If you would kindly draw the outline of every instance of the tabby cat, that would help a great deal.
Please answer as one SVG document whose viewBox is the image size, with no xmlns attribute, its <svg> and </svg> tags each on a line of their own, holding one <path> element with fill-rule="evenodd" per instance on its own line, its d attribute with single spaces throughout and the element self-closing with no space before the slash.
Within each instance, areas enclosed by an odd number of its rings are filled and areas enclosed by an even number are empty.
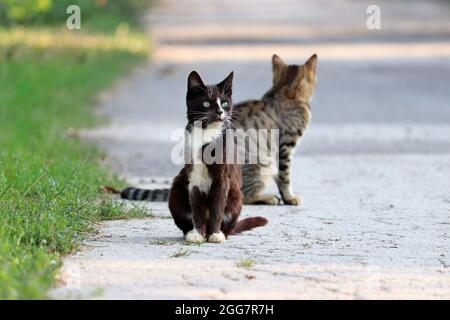
<svg viewBox="0 0 450 320">
<path fill-rule="evenodd" d="M 190 136 L 189 154 L 192 158 L 174 179 L 169 195 L 169 208 L 176 224 L 183 232 L 188 242 L 200 243 L 206 240 L 210 242 L 223 242 L 228 235 L 234 234 L 267 224 L 267 219 L 260 217 L 252 217 L 238 221 L 242 205 L 241 180 L 240 165 L 235 163 L 225 163 L 228 148 L 226 138 L 226 130 L 229 126 L 229 120 L 232 114 L 232 83 L 233 73 L 217 85 L 205 85 L 197 72 L 193 71 L 188 78 L 188 87 L 186 100 L 188 123 L 186 129 Z M 220 154 L 221 160 L 212 163 L 204 161 L 207 149 L 216 151 L 214 155 Z M 200 130 L 200 135 L 195 135 L 194 130 Z M 230 141 L 231 147 L 235 141 Z"/>
<path fill-rule="evenodd" d="M 315 91 L 316 77 L 317 55 L 313 54 L 304 65 L 286 65 L 279 56 L 274 55 L 272 59 L 273 73 L 273 86 L 260 100 L 245 101 L 234 106 L 237 114 L 236 120 L 242 129 L 278 129 L 279 140 L 278 145 L 278 164 L 273 171 L 274 163 L 264 164 L 243 164 L 242 169 L 244 202 L 250 204 L 280 204 L 280 198 L 274 194 L 261 194 L 271 178 L 274 178 L 283 202 L 289 205 L 298 205 L 301 199 L 293 193 L 291 185 L 291 164 L 295 149 L 309 122 L 311 115 L 309 103 Z"/>
<path fill-rule="evenodd" d="M 315 91 L 316 81 L 316 70 L 318 59 L 315 53 L 302 65 L 286 65 L 278 55 L 272 56 L 273 82 L 272 86 L 260 100 L 253 100 L 240 103 L 234 106 L 235 115 L 232 120 L 235 128 L 250 129 L 279 129 L 278 162 L 274 169 L 274 164 L 247 164 L 242 166 L 242 170 L 244 203 L 251 204 L 279 204 L 282 199 L 284 203 L 290 205 L 296 205 L 300 204 L 300 198 L 293 193 L 291 185 L 291 163 L 295 149 L 309 122 L 311 116 L 310 101 Z M 121 197 L 125 199 L 137 200 L 166 201 L 169 193 L 169 189 L 161 189 L 147 190 L 130 187 L 121 191 Z M 274 178 L 279 190 L 281 198 L 273 194 L 261 194 L 271 178 Z"/>
</svg>

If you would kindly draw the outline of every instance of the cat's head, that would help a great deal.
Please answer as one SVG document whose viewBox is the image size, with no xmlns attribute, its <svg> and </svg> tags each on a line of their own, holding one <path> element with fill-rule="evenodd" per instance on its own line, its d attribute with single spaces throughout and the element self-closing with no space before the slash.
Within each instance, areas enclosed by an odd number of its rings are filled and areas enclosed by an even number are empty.
<svg viewBox="0 0 450 320">
<path fill-rule="evenodd" d="M 278 55 L 274 54 L 272 58 L 273 76 L 273 84 L 272 93 L 279 94 L 288 98 L 289 99 L 295 99 L 300 101 L 309 103 L 314 94 L 316 85 L 316 71 L 318 59 L 316 54 L 312 55 L 303 65 L 287 65 Z"/>
<path fill-rule="evenodd" d="M 231 117 L 233 104 L 232 103 L 232 91 L 233 71 L 221 82 L 215 85 L 205 85 L 199 75 L 196 71 L 192 71 L 188 78 L 188 84 L 186 100 L 188 122 L 193 123 L 196 121 L 202 121 L 203 128 L 212 123 L 218 123 L 226 121 Z"/>
</svg>

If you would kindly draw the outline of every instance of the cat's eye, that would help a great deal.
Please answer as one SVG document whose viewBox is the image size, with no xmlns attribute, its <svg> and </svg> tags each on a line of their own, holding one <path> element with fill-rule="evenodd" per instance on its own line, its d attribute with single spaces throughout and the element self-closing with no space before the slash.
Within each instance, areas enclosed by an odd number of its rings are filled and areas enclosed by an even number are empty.
<svg viewBox="0 0 450 320">
<path fill-rule="evenodd" d="M 208 101 L 204 101 L 203 104 L 203 106 L 207 108 L 210 107 L 210 103 Z"/>
<path fill-rule="evenodd" d="M 222 102 L 221 106 L 224 107 L 224 108 L 228 106 L 228 102 L 227 101 L 223 101 L 225 102 Z"/>
</svg>

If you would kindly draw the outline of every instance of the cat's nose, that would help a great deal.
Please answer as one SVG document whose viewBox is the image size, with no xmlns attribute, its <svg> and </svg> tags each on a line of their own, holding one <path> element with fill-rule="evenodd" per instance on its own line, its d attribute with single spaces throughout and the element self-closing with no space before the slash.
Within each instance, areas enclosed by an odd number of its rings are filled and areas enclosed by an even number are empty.
<svg viewBox="0 0 450 320">
<path fill-rule="evenodd" d="M 220 109 L 217 109 L 216 112 L 217 116 L 220 120 L 224 120 L 225 119 L 224 110 Z"/>
</svg>

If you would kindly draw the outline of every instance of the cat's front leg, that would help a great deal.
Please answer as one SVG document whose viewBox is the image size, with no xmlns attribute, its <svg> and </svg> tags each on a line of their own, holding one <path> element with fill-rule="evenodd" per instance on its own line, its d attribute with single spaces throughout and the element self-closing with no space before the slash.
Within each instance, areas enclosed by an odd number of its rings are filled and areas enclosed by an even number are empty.
<svg viewBox="0 0 450 320">
<path fill-rule="evenodd" d="M 206 205 L 205 196 L 196 185 L 190 192 L 189 198 L 192 210 L 193 229 L 187 233 L 185 238 L 187 242 L 192 243 L 203 243 L 206 239 L 206 222 L 208 214 L 208 209 Z"/>
<path fill-rule="evenodd" d="M 227 178 L 222 178 L 217 181 L 214 181 L 211 187 L 210 193 L 208 201 L 210 212 L 209 218 L 207 222 L 207 234 L 208 242 L 219 243 L 224 242 L 226 238 L 224 234 L 221 229 L 222 220 L 226 205 L 227 201 L 227 197 L 229 189 L 229 182 Z"/>
<path fill-rule="evenodd" d="M 279 169 L 277 174 L 275 180 L 284 203 L 290 205 L 299 205 L 301 202 L 301 198 L 293 193 L 292 189 L 290 176 L 291 172 L 292 159 L 294 151 L 294 147 L 286 145 L 282 145 L 280 148 L 279 163 Z"/>
</svg>

